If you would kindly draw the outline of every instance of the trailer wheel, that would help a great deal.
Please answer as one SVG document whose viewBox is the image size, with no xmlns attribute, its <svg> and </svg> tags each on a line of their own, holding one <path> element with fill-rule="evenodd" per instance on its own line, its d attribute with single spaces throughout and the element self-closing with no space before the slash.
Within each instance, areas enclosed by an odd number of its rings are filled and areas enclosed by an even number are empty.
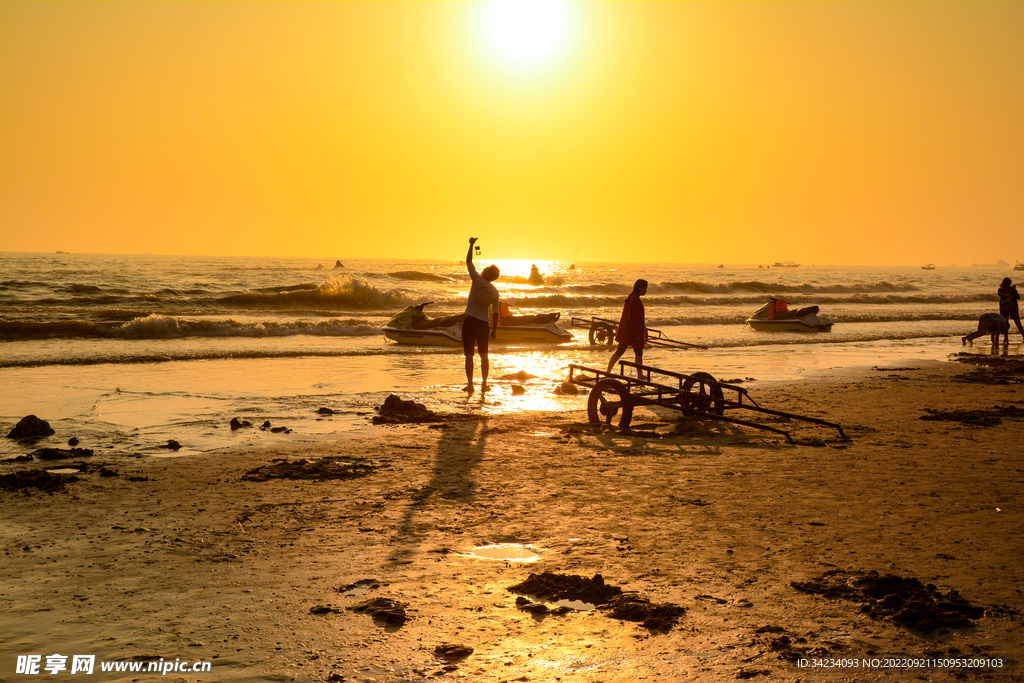
<svg viewBox="0 0 1024 683">
<path fill-rule="evenodd" d="M 596 382 L 588 397 L 588 416 L 591 424 L 605 424 L 612 425 L 615 418 L 619 415 L 618 428 L 627 429 L 632 419 L 633 406 L 628 388 L 621 381 L 605 378 Z"/>
<path fill-rule="evenodd" d="M 722 416 L 725 407 L 723 391 L 713 376 L 705 372 L 694 372 L 682 385 L 686 405 L 693 409 Z"/>
<path fill-rule="evenodd" d="M 591 346 L 610 346 L 614 343 L 615 330 L 608 324 L 599 322 L 594 324 L 590 329 L 589 334 L 589 342 Z"/>
</svg>

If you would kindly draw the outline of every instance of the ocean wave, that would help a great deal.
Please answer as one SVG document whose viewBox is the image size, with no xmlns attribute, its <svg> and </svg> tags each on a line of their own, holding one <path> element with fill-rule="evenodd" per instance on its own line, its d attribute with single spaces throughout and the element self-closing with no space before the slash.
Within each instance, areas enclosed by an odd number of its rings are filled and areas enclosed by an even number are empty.
<svg viewBox="0 0 1024 683">
<path fill-rule="evenodd" d="M 390 277 L 397 279 L 413 281 L 442 282 L 451 282 L 452 278 L 431 273 L 416 271 L 399 271 L 386 274 Z"/>
<path fill-rule="evenodd" d="M 681 282 L 669 282 L 652 285 L 650 290 L 655 293 L 662 289 L 698 293 L 715 294 L 754 292 L 761 292 L 766 294 L 781 293 L 864 293 L 920 291 L 919 287 L 912 284 L 896 284 L 885 281 L 879 281 L 872 283 L 848 284 L 838 283 L 823 285 L 805 284 L 789 284 L 762 282 L 754 280 L 719 283 L 712 283 L 691 281 Z"/>
<path fill-rule="evenodd" d="M 24 368 L 54 366 L 77 366 L 111 364 L 145 364 L 178 361 L 284 359 L 289 358 L 318 357 L 336 357 L 380 355 L 389 351 L 390 347 L 382 347 L 374 350 L 334 350 L 288 349 L 217 351 L 176 351 L 151 354 L 126 355 L 122 354 L 99 355 L 83 357 L 62 357 L 9 360 L 0 359 L 0 368 Z"/>
<path fill-rule="evenodd" d="M 0 321 L 0 338 L 7 341 L 60 338 L 143 339 L 177 339 L 193 337 L 283 337 L 304 335 L 311 336 L 354 337 L 380 335 L 380 327 L 361 320 L 339 320 L 277 322 L 273 321 L 253 322 L 239 322 L 232 320 L 190 320 L 156 314 L 151 314 L 122 324 L 98 323 L 78 320 L 40 323 L 21 321 Z"/>
<path fill-rule="evenodd" d="M 411 301 L 402 290 L 380 288 L 370 285 L 365 279 L 351 278 L 333 278 L 311 289 L 300 285 L 299 288 L 268 291 L 259 291 L 225 296 L 216 300 L 218 304 L 250 309 L 274 309 L 339 310 L 354 309 L 375 310 L 407 306 Z"/>
</svg>

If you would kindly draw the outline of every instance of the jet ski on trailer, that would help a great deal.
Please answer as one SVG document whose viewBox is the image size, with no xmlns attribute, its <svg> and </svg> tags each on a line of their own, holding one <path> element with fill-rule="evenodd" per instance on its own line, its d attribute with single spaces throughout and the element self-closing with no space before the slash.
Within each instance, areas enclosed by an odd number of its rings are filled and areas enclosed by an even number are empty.
<svg viewBox="0 0 1024 683">
<path fill-rule="evenodd" d="M 432 301 L 408 307 L 388 320 L 382 328 L 386 338 L 399 344 L 427 346 L 462 346 L 461 326 L 465 319 L 465 314 L 439 318 L 429 318 L 423 310 Z M 557 324 L 560 312 L 526 316 L 513 315 L 503 306 L 503 315 L 496 331 L 495 343 L 506 344 L 559 344 L 573 340 L 573 335 Z"/>
<path fill-rule="evenodd" d="M 746 320 L 746 324 L 756 331 L 789 332 L 829 332 L 834 324 L 831 319 L 818 315 L 819 307 L 815 305 L 794 310 L 789 310 L 786 300 L 772 296 L 769 301 L 756 311 Z"/>
</svg>

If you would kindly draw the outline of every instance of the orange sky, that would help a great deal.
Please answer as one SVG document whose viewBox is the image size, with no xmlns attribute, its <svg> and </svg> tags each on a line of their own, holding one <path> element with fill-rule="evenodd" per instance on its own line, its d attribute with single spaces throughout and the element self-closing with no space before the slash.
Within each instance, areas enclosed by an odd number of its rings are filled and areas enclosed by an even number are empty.
<svg viewBox="0 0 1024 683">
<path fill-rule="evenodd" d="M 479 236 L 487 258 L 752 263 L 791 259 L 808 264 L 959 264 L 1024 261 L 1024 1 L 788 2 L 565 2 L 565 33 L 554 54 L 525 67 L 496 52 L 503 36 L 488 35 L 481 21 L 487 2 L 336 2 L 5 0 L 0 5 L 0 250 L 459 259 L 469 236 Z"/>
</svg>

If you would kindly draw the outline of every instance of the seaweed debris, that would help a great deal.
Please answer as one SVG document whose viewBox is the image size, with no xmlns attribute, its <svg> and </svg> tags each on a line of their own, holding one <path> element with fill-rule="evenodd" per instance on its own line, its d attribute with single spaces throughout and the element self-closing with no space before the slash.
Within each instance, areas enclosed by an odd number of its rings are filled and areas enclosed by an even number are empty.
<svg viewBox="0 0 1024 683">
<path fill-rule="evenodd" d="M 295 460 L 277 459 L 270 464 L 247 471 L 240 479 L 261 482 L 276 479 L 311 480 L 321 481 L 341 479 L 355 479 L 372 474 L 379 468 L 366 462 L 340 457 L 326 457 L 314 460 L 302 459 Z"/>
<path fill-rule="evenodd" d="M 791 586 L 798 591 L 859 603 L 861 611 L 876 619 L 889 619 L 906 628 L 929 634 L 940 630 L 970 627 L 985 614 L 984 608 L 973 605 L 963 598 L 954 589 L 942 594 L 933 584 L 925 584 L 916 578 L 875 572 L 848 571 L 835 569 L 807 582 L 792 582 Z"/>
</svg>

